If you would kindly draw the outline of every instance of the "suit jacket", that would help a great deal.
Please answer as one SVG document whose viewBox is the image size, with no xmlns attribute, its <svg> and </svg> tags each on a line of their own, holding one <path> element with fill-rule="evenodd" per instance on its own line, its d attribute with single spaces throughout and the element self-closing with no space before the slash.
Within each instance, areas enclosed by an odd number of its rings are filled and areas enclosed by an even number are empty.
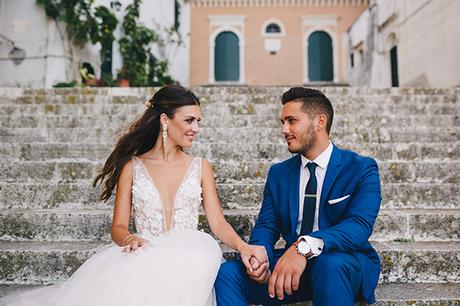
<svg viewBox="0 0 460 306">
<path fill-rule="evenodd" d="M 321 238 L 324 242 L 323 252 L 345 252 L 354 254 L 359 261 L 363 272 L 363 280 L 362 293 L 367 303 L 375 303 L 374 291 L 377 285 L 380 271 L 380 261 L 378 255 L 369 242 L 375 220 L 379 211 L 381 199 L 381 190 L 377 164 L 375 160 L 369 157 L 364 157 L 350 151 L 342 150 L 334 146 L 327 169 L 321 193 L 319 209 L 319 230 L 309 234 L 313 237 Z M 291 158 L 274 165 L 270 168 L 264 190 L 264 196 L 262 206 L 255 226 L 251 234 L 250 243 L 265 246 L 271 265 L 275 254 L 274 246 L 281 235 L 286 242 L 286 249 L 298 239 L 296 228 L 299 212 L 299 193 L 301 158 L 298 154 Z M 330 204 L 329 200 L 342 198 L 350 196 L 334 204 Z"/>
</svg>

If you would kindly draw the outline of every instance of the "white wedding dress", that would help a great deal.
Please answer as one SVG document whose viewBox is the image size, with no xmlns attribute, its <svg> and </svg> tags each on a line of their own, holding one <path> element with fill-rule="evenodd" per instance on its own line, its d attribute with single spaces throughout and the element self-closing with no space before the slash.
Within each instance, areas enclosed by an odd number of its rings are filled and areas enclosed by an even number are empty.
<svg viewBox="0 0 460 306">
<path fill-rule="evenodd" d="M 222 258 L 221 250 L 217 242 L 209 235 L 197 230 L 199 210 L 201 203 L 201 158 L 194 158 L 189 167 L 176 193 L 171 220 L 171 229 L 167 232 L 164 211 L 159 192 L 147 170 L 138 158 L 133 157 L 133 168 L 132 203 L 137 234 L 150 242 L 131 254 L 121 252 L 122 248 L 114 244 L 105 247 L 90 258 L 67 280 L 62 283 L 0 298 L 0 305 L 17 306 L 161 306 L 174 306 L 179 305 L 196 306 L 215 305 L 213 286 Z"/>
</svg>

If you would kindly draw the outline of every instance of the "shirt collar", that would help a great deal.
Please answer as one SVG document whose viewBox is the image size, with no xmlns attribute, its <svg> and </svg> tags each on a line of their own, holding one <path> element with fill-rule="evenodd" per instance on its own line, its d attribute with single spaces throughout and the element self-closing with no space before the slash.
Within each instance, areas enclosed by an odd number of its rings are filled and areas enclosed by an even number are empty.
<svg viewBox="0 0 460 306">
<path fill-rule="evenodd" d="M 328 147 L 312 162 L 315 162 L 320 168 L 325 169 L 327 166 L 329 162 L 330 158 L 332 154 L 333 146 L 330 140 Z M 311 162 L 311 161 L 301 154 L 302 168 L 306 168 L 307 163 Z"/>
</svg>

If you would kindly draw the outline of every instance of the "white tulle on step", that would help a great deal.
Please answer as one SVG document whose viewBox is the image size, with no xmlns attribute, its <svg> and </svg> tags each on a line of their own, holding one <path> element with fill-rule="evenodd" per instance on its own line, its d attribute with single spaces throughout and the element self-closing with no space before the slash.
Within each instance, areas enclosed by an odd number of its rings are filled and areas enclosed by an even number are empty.
<svg viewBox="0 0 460 306">
<path fill-rule="evenodd" d="M 197 306 L 207 306 L 216 305 L 213 296 L 213 284 L 221 262 L 222 254 L 218 243 L 209 235 L 196 230 L 173 230 L 165 234 L 154 237 L 144 237 L 149 243 L 131 254 L 121 253 L 121 247 L 113 244 L 102 249 L 89 259 L 67 280 L 59 284 L 1 298 L 0 305 L 17 306 L 147 306 L 174 306 L 178 305 Z"/>
</svg>

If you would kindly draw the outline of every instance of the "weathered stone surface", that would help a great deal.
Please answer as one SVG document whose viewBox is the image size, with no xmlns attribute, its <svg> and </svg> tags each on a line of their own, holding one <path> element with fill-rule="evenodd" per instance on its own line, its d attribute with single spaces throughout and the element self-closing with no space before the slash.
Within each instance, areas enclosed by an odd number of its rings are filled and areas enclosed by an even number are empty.
<svg viewBox="0 0 460 306">
<path fill-rule="evenodd" d="M 449 161 L 458 161 L 460 157 L 460 142 L 446 143 L 422 143 L 418 142 L 406 143 L 345 143 L 338 140 L 337 145 L 342 148 L 352 150 L 364 156 L 371 156 L 380 161 L 390 162 L 395 161 L 417 161 L 438 162 L 440 166 Z M 58 142 L 54 143 L 24 142 L 22 143 L 0 143 L 0 154 L 11 161 L 36 160 L 64 162 L 70 160 L 103 161 L 109 154 L 115 143 L 78 143 Z M 262 143 L 253 143 L 247 146 L 243 152 L 240 144 L 229 143 L 225 145 L 218 143 L 211 143 L 197 142 L 193 147 L 186 150 L 192 154 L 213 160 L 219 159 L 226 160 L 243 160 L 250 161 L 256 159 L 266 159 L 274 162 L 279 160 L 283 160 L 291 156 L 284 143 L 276 144 L 268 142 Z"/>
<path fill-rule="evenodd" d="M 67 278 L 90 256 L 96 251 L 96 247 L 101 244 L 90 242 L 71 243 L 61 242 L 54 243 L 48 242 L 0 242 L 0 284 L 31 284 L 50 283 Z M 375 246 L 382 259 L 381 283 L 396 282 L 422 282 L 426 283 L 441 282 L 456 282 L 460 269 L 458 254 L 460 247 L 460 243 L 409 243 L 376 243 Z"/>
<path fill-rule="evenodd" d="M 93 254 L 100 243 L 89 242 L 73 243 L 69 243 L 17 242 L 0 242 L 0 273 L 1 277 L 0 282 L 4 284 L 41 284 L 52 283 L 58 280 L 66 279 L 89 257 Z"/>
<path fill-rule="evenodd" d="M 358 127 L 350 130 L 336 130 L 331 132 L 331 140 L 335 142 L 337 140 L 354 143 L 359 142 L 363 143 L 416 142 L 454 142 L 459 140 L 460 127 L 436 128 L 427 128 L 407 129 L 401 130 L 397 128 L 379 128 L 371 129 Z M 40 129 L 30 128 L 0 128 L 0 140 L 3 142 L 47 142 L 102 143 L 114 143 L 117 138 L 121 135 L 122 129 L 111 127 L 100 127 L 88 128 L 73 128 L 70 134 L 67 128 Z M 198 136 L 198 142 L 209 143 L 239 143 L 243 144 L 260 143 L 268 143 L 283 144 L 284 140 L 278 128 L 261 128 L 257 129 L 245 127 L 239 128 L 203 128 Z"/>
<path fill-rule="evenodd" d="M 386 241 L 399 240 L 404 239 L 409 240 L 411 239 L 409 226 L 408 224 L 408 220 L 410 217 L 406 214 L 402 214 L 395 211 L 380 211 L 373 228 L 373 233 L 370 239 L 378 241 Z"/>
<path fill-rule="evenodd" d="M 457 210 L 435 211 L 428 214 L 421 211 L 417 212 L 413 212 L 413 214 L 409 220 L 409 226 L 414 240 L 428 240 L 437 241 L 449 239 L 455 240 L 459 240 L 460 236 L 460 211 Z"/>
<path fill-rule="evenodd" d="M 109 241 L 108 230 L 111 218 L 113 199 L 106 204 L 97 202 L 98 190 L 90 186 L 97 169 L 108 155 L 121 131 L 145 110 L 144 102 L 158 89 L 134 88 L 88 88 L 31 90 L 19 89 L 0 89 L 0 153 L 3 158 L 0 167 L 0 240 L 25 240 L 21 247 L 13 243 L 0 247 L 1 275 L 11 270 L 13 276 L 4 278 L 0 282 L 21 283 L 25 280 L 38 283 L 64 278 L 95 249 L 81 239 Z M 323 87 L 335 107 L 335 117 L 331 137 L 335 144 L 373 157 L 378 161 L 382 182 L 382 209 L 375 225 L 372 239 L 383 243 L 377 244 L 383 263 L 382 281 L 437 282 L 458 282 L 459 240 L 459 170 L 460 120 L 458 116 L 460 89 L 380 89 Z M 217 185 L 227 219 L 242 237 L 247 238 L 254 224 L 262 198 L 263 185 L 270 165 L 291 156 L 280 133 L 279 113 L 281 108 L 280 97 L 286 87 L 199 87 L 194 89 L 202 102 L 202 130 L 190 153 L 210 159 L 216 171 Z M 381 298 L 377 305 L 393 305 L 412 304 L 429 305 L 453 303 L 454 299 L 447 300 L 434 296 L 430 299 L 417 298 L 415 302 L 408 297 L 387 300 Z M 50 240 L 72 240 L 74 247 L 63 243 L 47 244 Z M 204 218 L 200 216 L 200 228 L 210 231 Z M 234 257 L 236 253 L 228 252 L 225 257 Z"/>
<path fill-rule="evenodd" d="M 73 160 L 74 161 L 52 161 L 30 162 L 26 161 L 12 162 L 0 162 L 0 180 L 22 182 L 33 181 L 50 180 L 62 182 L 66 181 L 87 180 L 89 185 L 96 175 L 98 170 L 102 168 L 103 162 L 93 162 Z M 379 170 L 382 183 L 460 183 L 460 162 L 448 162 L 444 163 L 432 162 L 411 162 L 395 161 L 393 162 L 379 162 Z M 259 159 L 244 160 L 217 158 L 210 159 L 215 171 L 217 183 L 265 183 L 269 168 L 278 160 Z"/>
<path fill-rule="evenodd" d="M 98 202 L 99 188 L 93 188 L 90 180 L 76 180 L 67 182 L 0 182 L 0 208 L 8 208 L 21 209 L 28 208 L 32 209 L 43 208 L 66 208 L 68 204 L 81 203 L 74 207 L 80 206 L 86 208 L 99 207 L 103 204 Z M 388 184 L 382 184 L 382 208 L 415 209 L 441 209 L 458 208 L 460 204 L 457 197 L 460 188 L 459 184 L 441 183 L 443 184 L 434 183 Z M 259 209 L 262 202 L 264 183 L 260 182 L 254 183 L 250 182 L 244 183 L 218 183 L 217 188 L 218 194 L 224 208 L 229 209 L 235 209 L 250 210 Z"/>
<path fill-rule="evenodd" d="M 12 162 L 17 161 L 46 161 L 50 162 L 83 161 L 98 161 L 102 162 L 109 156 L 111 148 L 107 145 L 90 143 L 86 144 L 82 143 L 44 143 L 36 142 L 26 143 L 0 143 L 0 154 L 5 158 Z"/>
<path fill-rule="evenodd" d="M 65 181 L 88 180 L 88 185 L 90 180 L 94 179 L 96 175 L 96 170 L 102 168 L 102 164 L 91 162 L 20 162 L 0 163 L 0 179 L 7 182 L 11 181 L 22 182 L 32 182 L 49 181 L 51 180 L 61 182 Z"/>
<path fill-rule="evenodd" d="M 16 209 L 29 208 L 52 208 L 61 207 L 68 203 L 78 203 L 82 206 L 96 204 L 99 194 L 98 189 L 92 188 L 90 184 L 49 182 L 51 183 L 15 183 L 0 183 L 0 207 L 5 208 L 12 208 Z"/>
<path fill-rule="evenodd" d="M 374 232 L 370 239 L 380 241 L 459 241 L 460 229 L 460 212 L 457 210 L 405 210 L 385 209 L 380 211 L 379 215 L 374 226 Z"/>
<path fill-rule="evenodd" d="M 429 184 L 423 183 L 395 183 L 382 184 L 382 203 L 385 208 L 446 208 L 458 208 L 458 195 L 460 191 L 460 187 L 459 184 L 455 184 L 445 183 L 441 184 L 433 183 Z"/>
<path fill-rule="evenodd" d="M 393 284 L 379 284 L 376 290 L 376 302 L 373 306 L 456 306 L 460 305 L 460 284 L 419 284 L 395 283 Z M 312 302 L 302 302 L 304 303 L 290 304 L 286 306 L 312 306 Z M 357 302 L 354 306 L 365 306 L 365 303 Z"/>
<path fill-rule="evenodd" d="M 71 128 L 98 127 L 102 128 L 106 127 L 119 128 L 126 126 L 129 122 L 134 121 L 138 115 L 137 113 L 129 113 L 113 114 L 102 117 L 93 113 L 89 113 L 84 115 L 66 114 L 67 115 L 45 114 L 39 116 L 35 114 L 23 115 L 0 115 L 0 127 L 11 128 L 54 128 L 58 127 Z M 460 124 L 459 116 L 454 114 L 440 115 L 410 115 L 388 114 L 384 115 L 380 114 L 370 115 L 348 114 L 343 114 L 334 117 L 332 130 L 347 130 L 355 127 L 358 125 L 363 128 L 387 128 L 398 127 L 402 128 L 425 127 L 458 127 Z M 279 108 L 273 110 L 273 114 L 261 115 L 253 113 L 240 113 L 229 116 L 216 116 L 209 114 L 204 109 L 200 126 L 204 128 L 208 127 L 237 128 L 245 127 L 260 128 L 280 128 L 279 115 Z M 251 111 L 251 107 L 245 108 Z"/>
<path fill-rule="evenodd" d="M 456 283 L 448 284 L 449 283 L 439 284 L 416 284 L 396 283 L 394 284 L 381 284 L 377 287 L 376 294 L 377 303 L 374 306 L 422 306 L 456 306 L 460 305 L 460 284 Z"/>
<path fill-rule="evenodd" d="M 377 302 L 372 305 L 377 306 L 457 306 L 460 304 L 460 284 L 419 284 L 395 283 L 393 284 L 379 284 L 376 290 L 376 298 Z M 25 292 L 42 286 L 39 285 L 0 285 L 0 297 L 14 293 Z M 290 304 L 287 306 L 312 306 L 311 302 L 305 302 L 303 303 Z M 354 305 L 357 306 L 363 306 L 366 305 L 359 302 Z"/>
<path fill-rule="evenodd" d="M 105 209 L 72 209 L 18 210 L 5 210 L 0 213 L 0 240 L 11 241 L 73 241 L 110 240 L 109 234 L 113 211 L 112 207 Z M 460 213 L 455 210 L 381 210 L 375 224 L 371 241 L 459 241 L 459 231 Z M 225 217 L 239 235 L 245 239 L 249 237 L 258 215 L 258 210 L 241 211 L 237 210 L 224 210 Z M 201 214 L 199 228 L 211 233 L 205 216 Z"/>
<path fill-rule="evenodd" d="M 431 101 L 456 101 L 456 97 L 460 94 L 459 88 L 380 88 L 354 87 L 337 87 L 318 87 L 328 96 L 334 96 L 341 97 L 349 95 L 350 96 L 383 97 L 390 99 L 396 103 L 400 103 L 406 99 L 417 98 L 421 98 Z M 31 89 L 21 88 L 1 88 L 0 93 L 0 97 L 18 97 L 24 95 L 39 95 L 54 96 L 74 94 L 75 95 L 90 95 L 121 96 L 152 95 L 160 88 L 132 87 L 125 88 L 117 87 L 98 88 L 84 87 L 76 87 L 74 88 Z M 193 87 L 190 89 L 199 96 L 208 97 L 220 101 L 220 96 L 224 95 L 237 96 L 239 95 L 244 97 L 249 95 L 255 97 L 277 96 L 279 99 L 282 93 L 290 88 L 285 86 L 266 86 L 262 87 L 230 86 L 221 87 L 217 86 L 207 86 L 205 87 Z"/>
<path fill-rule="evenodd" d="M 458 275 L 460 275 L 460 259 L 459 255 L 460 249 L 460 242 L 405 242 L 401 243 L 397 242 L 386 242 L 377 244 L 382 263 L 381 280 L 384 282 L 422 282 L 426 283 L 435 282 L 459 282 Z"/>
<path fill-rule="evenodd" d="M 239 236 L 248 241 L 251 232 L 256 220 L 257 216 L 254 212 L 246 214 L 242 214 L 233 212 L 224 212 L 226 219 L 235 230 Z M 211 234 L 212 233 L 205 215 L 201 214 L 199 220 L 199 229 Z"/>
<path fill-rule="evenodd" d="M 38 211 L 30 210 L 20 211 L 2 211 L 0 214 L 0 239 L 7 241 L 87 241 L 102 240 L 106 241 L 110 240 L 109 234 L 112 221 L 113 210 L 72 210 L 68 211 L 52 210 L 42 210 Z"/>
</svg>

